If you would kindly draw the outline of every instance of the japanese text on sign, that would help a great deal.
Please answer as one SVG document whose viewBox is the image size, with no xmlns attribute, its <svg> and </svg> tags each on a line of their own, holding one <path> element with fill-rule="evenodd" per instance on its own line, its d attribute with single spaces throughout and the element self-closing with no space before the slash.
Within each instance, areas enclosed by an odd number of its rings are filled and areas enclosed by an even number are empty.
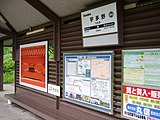
<svg viewBox="0 0 160 120">
<path fill-rule="evenodd" d="M 59 96 L 60 98 L 60 86 L 49 84 L 48 85 L 48 93 L 52 94 L 56 96 Z"/>
<path fill-rule="evenodd" d="M 127 86 L 129 87 L 124 87 L 124 93 L 127 94 L 139 96 L 144 97 L 152 98 L 156 99 L 160 99 L 160 90 L 152 90 L 147 88 L 133 87 Z"/>
<path fill-rule="evenodd" d="M 116 7 L 116 3 L 113 3 L 100 7 L 90 10 L 86 11 L 81 13 L 82 21 L 82 27 L 83 33 L 83 37 L 95 35 L 99 35 L 101 34 L 117 32 L 117 16 Z"/>
<path fill-rule="evenodd" d="M 123 116 L 126 117 L 137 119 L 139 119 L 144 120 L 142 119 L 149 120 L 159 120 L 160 118 L 160 90 L 146 88 L 140 87 L 127 86 L 123 86 Z"/>
<path fill-rule="evenodd" d="M 144 85 L 156 87 L 154 86 L 160 86 L 160 73 L 159 75 L 160 69 L 160 50 L 148 49 L 149 50 L 126 51 L 122 52 L 124 53 L 123 58 L 124 58 L 123 73 L 123 80 L 125 84 L 131 84 Z"/>
</svg>

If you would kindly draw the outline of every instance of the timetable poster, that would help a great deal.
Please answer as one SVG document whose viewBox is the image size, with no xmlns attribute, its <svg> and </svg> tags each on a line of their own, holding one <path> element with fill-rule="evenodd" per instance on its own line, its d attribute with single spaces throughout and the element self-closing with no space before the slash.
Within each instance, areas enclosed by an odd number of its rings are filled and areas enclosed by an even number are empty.
<svg viewBox="0 0 160 120">
<path fill-rule="evenodd" d="M 85 53 L 83 54 L 64 54 L 64 99 L 83 105 L 96 109 L 110 113 L 112 113 L 112 63 L 112 53 Z"/>
<path fill-rule="evenodd" d="M 47 92 L 47 74 L 48 65 L 47 67 L 48 57 L 48 50 L 47 41 L 45 41 L 43 42 L 32 43 L 28 44 L 20 45 L 20 84 L 31 88 Z"/>
<path fill-rule="evenodd" d="M 136 51 L 124 51 L 123 54 L 123 62 L 124 60 L 123 69 L 123 83 L 130 84 L 142 85 L 151 86 L 155 86 L 159 87 L 160 85 L 160 54 L 160 50 L 156 50 L 150 49 L 152 50 Z"/>
</svg>

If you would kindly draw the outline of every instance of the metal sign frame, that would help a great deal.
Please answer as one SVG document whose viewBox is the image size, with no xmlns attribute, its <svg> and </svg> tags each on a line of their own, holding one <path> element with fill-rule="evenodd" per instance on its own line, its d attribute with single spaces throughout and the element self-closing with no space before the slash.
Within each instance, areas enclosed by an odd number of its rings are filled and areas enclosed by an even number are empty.
<svg viewBox="0 0 160 120">
<path fill-rule="evenodd" d="M 63 79 L 64 82 L 63 89 L 64 87 L 63 92 L 63 100 L 71 103 L 76 104 L 83 107 L 91 108 L 91 109 L 100 111 L 106 113 L 113 114 L 113 77 L 114 79 L 113 74 L 114 66 L 113 62 L 114 64 L 113 60 L 114 62 L 113 58 L 114 60 L 114 55 L 113 51 L 103 51 L 101 52 L 83 52 L 79 53 L 81 52 L 75 53 L 64 53 L 63 56 L 63 70 L 64 78 L 63 76 L 64 81 Z M 110 57 L 110 63 L 111 67 L 110 65 L 111 70 L 110 77 L 111 77 L 110 80 L 111 87 L 110 88 L 111 92 L 110 93 L 110 98 L 111 102 L 110 109 L 101 109 L 101 106 L 98 107 L 97 105 L 93 105 L 89 103 L 84 102 L 72 99 L 70 99 L 66 98 L 65 93 L 65 75 L 66 77 L 65 70 L 65 56 L 73 55 L 74 56 L 79 55 L 77 56 L 83 55 L 81 56 L 90 55 L 98 55 L 96 54 L 110 55 L 111 59 Z"/>
</svg>

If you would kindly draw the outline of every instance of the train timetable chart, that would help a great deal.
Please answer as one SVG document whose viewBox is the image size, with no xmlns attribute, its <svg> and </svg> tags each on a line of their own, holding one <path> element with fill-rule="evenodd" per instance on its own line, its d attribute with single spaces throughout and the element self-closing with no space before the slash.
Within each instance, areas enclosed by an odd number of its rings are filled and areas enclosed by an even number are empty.
<svg viewBox="0 0 160 120">
<path fill-rule="evenodd" d="M 123 53 L 123 108 L 122 117 L 129 118 L 129 119 L 148 120 L 160 120 L 160 88 L 159 90 L 160 82 L 160 49 L 145 49 L 137 50 L 139 49 L 135 50 L 124 50 Z"/>
<path fill-rule="evenodd" d="M 148 49 L 147 51 L 147 49 L 143 51 L 142 50 L 132 51 L 124 51 L 124 57 L 123 55 L 124 60 L 123 69 L 123 74 L 124 83 L 129 84 L 146 85 L 153 86 L 160 86 L 160 73 L 159 75 L 160 69 L 160 50 Z"/>
<path fill-rule="evenodd" d="M 64 63 L 65 61 L 64 68 L 64 82 L 65 80 L 64 87 L 64 99 L 70 100 L 73 102 L 81 104 L 98 109 L 109 112 L 110 114 L 112 111 L 112 94 L 111 90 L 112 86 L 112 69 L 111 71 L 112 65 L 112 53 L 87 53 L 85 54 L 64 54 Z"/>
</svg>

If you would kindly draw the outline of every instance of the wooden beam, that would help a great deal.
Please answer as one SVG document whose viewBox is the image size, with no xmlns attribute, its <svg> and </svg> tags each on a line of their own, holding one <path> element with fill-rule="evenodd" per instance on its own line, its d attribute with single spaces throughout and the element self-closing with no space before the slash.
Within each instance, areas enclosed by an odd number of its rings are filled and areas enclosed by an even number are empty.
<svg viewBox="0 0 160 120">
<path fill-rule="evenodd" d="M 0 41 L 0 91 L 3 91 L 3 41 Z"/>
<path fill-rule="evenodd" d="M 11 36 L 3 36 L 5 37 L 1 37 L 0 40 L 0 41 L 4 40 L 2 41 L 10 39 L 13 37 Z"/>
<path fill-rule="evenodd" d="M 135 3 L 133 2 L 138 2 L 140 0 L 124 0 L 124 3 L 126 4 Z"/>
<path fill-rule="evenodd" d="M 4 19 L 6 23 L 3 24 L 6 24 L 9 29 L 14 33 L 18 33 L 17 32 L 15 29 L 4 16 L 0 11 L 0 16 Z"/>
<path fill-rule="evenodd" d="M 0 33 L 5 34 L 11 36 L 15 35 L 14 34 L 13 32 L 8 30 L 1 27 L 0 28 Z"/>
<path fill-rule="evenodd" d="M 46 17 L 51 21 L 54 23 L 56 23 L 56 22 L 60 20 L 58 19 L 60 19 L 58 15 L 57 15 L 44 4 L 40 1 L 38 0 L 24 0 L 27 2 L 33 7 Z"/>
<path fill-rule="evenodd" d="M 6 25 L 11 31 L 13 33 L 13 35 L 9 35 L 13 37 L 13 46 L 12 46 L 13 54 L 12 55 L 13 60 L 15 60 L 15 56 L 16 56 L 16 42 L 17 42 L 17 32 L 16 29 L 10 24 L 10 22 L 5 18 L 5 16 L 0 12 L 0 15 L 4 19 L 5 23 L 4 24 L 6 24 Z M 7 32 L 8 33 L 8 32 Z M 10 32 L 9 32 L 10 33 Z M 8 35 L 8 34 L 7 34 Z"/>
<path fill-rule="evenodd" d="M 39 29 L 49 27 L 53 25 L 53 23 L 51 21 L 46 23 L 32 27 L 32 29 L 33 31 Z M 20 31 L 19 33 L 18 31 L 18 36 L 21 36 L 27 33 L 27 32 L 31 32 L 30 31 L 29 29 L 27 29 Z"/>
</svg>

